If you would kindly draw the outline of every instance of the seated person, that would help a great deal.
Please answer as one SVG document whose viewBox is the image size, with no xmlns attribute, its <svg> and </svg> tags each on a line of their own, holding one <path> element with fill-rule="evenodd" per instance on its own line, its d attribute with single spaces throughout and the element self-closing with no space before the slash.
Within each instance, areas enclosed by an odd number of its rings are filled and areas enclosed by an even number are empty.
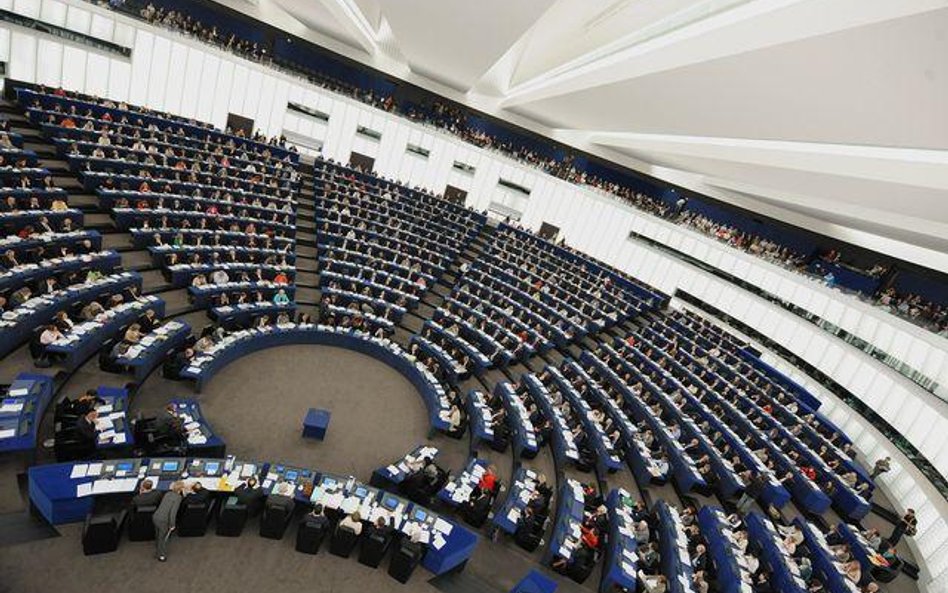
<svg viewBox="0 0 948 593">
<path fill-rule="evenodd" d="M 209 504 L 211 497 L 211 492 L 207 489 L 199 482 L 195 482 L 190 486 L 185 499 L 185 503 L 190 504 Z"/>
<path fill-rule="evenodd" d="M 250 514 L 256 514 L 262 508 L 266 495 L 262 488 L 259 487 L 256 477 L 250 476 L 244 483 L 240 485 L 234 490 L 234 494 L 240 504 L 246 506 Z"/>
<path fill-rule="evenodd" d="M 361 516 L 357 510 L 349 515 L 347 515 L 341 520 L 339 522 L 337 526 L 337 530 L 344 527 L 348 528 L 354 532 L 357 537 L 362 533 L 363 524 L 362 526 Z"/>
<path fill-rule="evenodd" d="M 461 507 L 460 511 L 464 519 L 469 523 L 473 525 L 480 525 L 487 517 L 491 509 L 491 497 L 480 486 L 473 488 L 470 498 Z"/>
<path fill-rule="evenodd" d="M 266 505 L 267 509 L 276 507 L 282 508 L 287 515 L 292 514 L 295 508 L 295 503 L 294 498 L 295 488 L 294 484 L 280 479 L 274 486 L 266 501 Z"/>
<path fill-rule="evenodd" d="M 153 481 L 149 479 L 144 479 L 140 485 L 137 494 L 133 497 L 131 502 L 132 506 L 138 508 L 148 506 L 157 506 L 161 500 L 163 493 L 154 489 Z"/>
<path fill-rule="evenodd" d="M 306 514 L 301 521 L 301 526 L 305 525 L 309 528 L 322 532 L 327 531 L 330 523 L 324 512 L 323 506 L 320 504 L 316 504 L 310 513 Z"/>
</svg>

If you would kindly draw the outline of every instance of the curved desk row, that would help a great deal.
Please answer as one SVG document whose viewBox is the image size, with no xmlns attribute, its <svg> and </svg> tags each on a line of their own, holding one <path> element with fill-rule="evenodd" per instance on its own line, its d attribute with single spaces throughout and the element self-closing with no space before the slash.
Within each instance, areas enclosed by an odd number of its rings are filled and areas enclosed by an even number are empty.
<svg viewBox="0 0 948 593">
<path fill-rule="evenodd" d="M 35 449 L 39 425 L 53 396 L 54 390 L 53 378 L 43 375 L 21 373 L 15 379 L 0 402 L 0 452 L 29 451 Z"/>
<path fill-rule="evenodd" d="M 154 369 L 162 364 L 167 356 L 172 352 L 185 345 L 189 340 L 191 333 L 191 326 L 184 321 L 170 320 L 142 338 L 138 344 L 131 346 L 124 355 L 115 359 L 115 363 L 124 367 L 132 372 L 137 383 L 141 384 Z"/>
<path fill-rule="evenodd" d="M 28 471 L 29 495 L 33 505 L 46 520 L 53 525 L 81 521 L 92 511 L 95 497 L 111 495 L 131 495 L 137 488 L 141 480 L 148 478 L 161 490 L 168 490 L 173 481 L 201 482 L 204 487 L 213 492 L 226 494 L 251 475 L 256 475 L 267 493 L 279 479 L 294 484 L 294 500 L 304 505 L 321 504 L 330 509 L 343 511 L 362 510 L 366 518 L 389 517 L 395 521 L 397 529 L 405 533 L 419 528 L 423 532 L 422 541 L 428 544 L 422 565 L 437 576 L 458 567 L 471 557 L 479 540 L 477 535 L 453 521 L 416 504 L 384 491 L 361 483 L 353 478 L 275 463 L 248 463 L 229 457 L 225 459 L 188 458 L 120 459 L 97 462 L 67 463 L 33 466 Z"/>
<path fill-rule="evenodd" d="M 136 272 L 124 272 L 95 281 L 70 286 L 52 293 L 33 297 L 15 310 L 4 312 L 0 323 L 0 356 L 5 356 L 30 338 L 34 329 L 51 322 L 57 312 L 71 306 L 84 305 L 106 296 L 119 293 L 133 287 L 140 289 L 142 284 L 142 276 Z"/>
<path fill-rule="evenodd" d="M 424 399 L 432 428 L 443 431 L 450 431 L 449 413 L 451 407 L 444 389 L 433 376 L 408 357 L 401 347 L 392 341 L 373 338 L 367 334 L 320 325 L 304 324 L 291 324 L 242 330 L 229 335 L 212 350 L 196 357 L 192 364 L 181 372 L 181 377 L 194 380 L 196 391 L 200 392 L 204 385 L 219 371 L 231 363 L 251 353 L 278 346 L 307 344 L 332 346 L 354 350 L 377 359 L 398 371 L 416 387 Z"/>
</svg>

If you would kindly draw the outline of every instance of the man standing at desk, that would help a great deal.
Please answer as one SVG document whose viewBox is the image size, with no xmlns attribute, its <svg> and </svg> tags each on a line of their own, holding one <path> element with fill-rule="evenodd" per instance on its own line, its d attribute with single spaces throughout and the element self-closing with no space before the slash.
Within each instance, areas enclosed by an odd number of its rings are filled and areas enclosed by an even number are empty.
<svg viewBox="0 0 948 593">
<path fill-rule="evenodd" d="M 172 533 L 176 528 L 176 518 L 183 498 L 184 484 L 180 481 L 176 481 L 171 485 L 171 489 L 163 497 L 152 518 L 156 533 L 157 558 L 161 563 L 167 560 L 168 541 Z"/>
</svg>

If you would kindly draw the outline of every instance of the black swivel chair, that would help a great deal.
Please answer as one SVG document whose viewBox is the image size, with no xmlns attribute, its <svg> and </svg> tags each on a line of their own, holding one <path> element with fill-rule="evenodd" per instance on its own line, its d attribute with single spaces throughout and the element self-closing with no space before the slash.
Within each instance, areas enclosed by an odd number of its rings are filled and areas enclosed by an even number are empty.
<svg viewBox="0 0 948 593">
<path fill-rule="evenodd" d="M 422 545 L 418 543 L 414 543 L 408 540 L 403 540 L 395 550 L 391 558 L 388 569 L 388 574 L 401 583 L 407 583 L 416 567 L 421 561 L 424 555 L 424 549 Z"/>
<path fill-rule="evenodd" d="M 130 541 L 150 541 L 155 539 L 155 528 L 151 518 L 157 509 L 156 505 L 133 506 L 128 515 L 128 535 Z"/>
<path fill-rule="evenodd" d="M 363 537 L 360 548 L 358 559 L 359 563 L 374 568 L 379 566 L 387 551 L 391 540 L 390 536 L 374 532 L 367 537 Z"/>
<path fill-rule="evenodd" d="M 200 537 L 205 535 L 211 518 L 216 507 L 214 499 L 210 499 L 200 502 L 188 502 L 186 497 L 180 508 L 177 520 L 177 534 L 181 537 Z"/>
<path fill-rule="evenodd" d="M 121 365 L 117 364 L 111 355 L 113 347 L 115 346 L 115 339 L 109 339 L 104 342 L 100 348 L 98 354 L 98 358 L 99 368 L 106 372 L 119 374 L 124 372 L 125 368 Z"/>
<path fill-rule="evenodd" d="M 283 538 L 286 530 L 293 517 L 293 511 L 286 506 L 277 504 L 265 504 L 264 511 L 260 522 L 259 531 L 259 535 L 265 538 L 278 540 Z"/>
<path fill-rule="evenodd" d="M 115 551 L 118 547 L 122 531 L 124 527 L 126 516 L 126 510 L 118 512 L 95 515 L 91 513 L 87 516 L 83 526 L 82 537 L 83 550 L 85 555 L 92 555 L 111 552 Z"/>
<path fill-rule="evenodd" d="M 237 498 L 232 496 L 227 499 L 222 505 L 217 521 L 215 533 L 219 536 L 232 537 L 236 537 L 240 536 L 248 517 L 248 511 L 247 506 L 239 502 Z"/>
<path fill-rule="evenodd" d="M 313 554 L 317 554 L 331 526 L 327 523 L 322 525 L 304 518 L 300 521 L 297 533 L 295 549 L 302 553 Z"/>
<path fill-rule="evenodd" d="M 40 342 L 40 336 L 46 327 L 40 327 L 33 330 L 28 346 L 30 355 L 34 362 L 34 365 L 40 368 L 46 368 L 52 366 L 47 354 L 45 346 Z"/>
<path fill-rule="evenodd" d="M 337 556 L 348 558 L 356 545 L 359 536 L 350 528 L 346 527 L 338 527 L 334 532 L 331 539 L 330 548 L 330 553 Z"/>
</svg>

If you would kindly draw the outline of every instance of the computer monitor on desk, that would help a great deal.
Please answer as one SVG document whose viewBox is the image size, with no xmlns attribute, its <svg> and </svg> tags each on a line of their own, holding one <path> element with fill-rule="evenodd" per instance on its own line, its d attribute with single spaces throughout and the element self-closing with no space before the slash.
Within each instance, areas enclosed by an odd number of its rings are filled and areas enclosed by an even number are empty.
<svg viewBox="0 0 948 593">
<path fill-rule="evenodd" d="M 413 513 L 412 518 L 415 521 L 419 523 L 425 523 L 428 518 L 428 514 L 425 510 L 420 508 L 416 508 Z"/>
<path fill-rule="evenodd" d="M 184 459 L 170 458 L 158 459 L 152 459 L 149 464 L 147 473 L 151 476 L 157 476 L 161 478 L 169 479 L 177 477 L 181 474 L 184 468 Z"/>
<path fill-rule="evenodd" d="M 399 499 L 391 495 L 385 495 L 382 501 L 382 506 L 393 513 L 398 507 L 400 503 Z"/>
</svg>

